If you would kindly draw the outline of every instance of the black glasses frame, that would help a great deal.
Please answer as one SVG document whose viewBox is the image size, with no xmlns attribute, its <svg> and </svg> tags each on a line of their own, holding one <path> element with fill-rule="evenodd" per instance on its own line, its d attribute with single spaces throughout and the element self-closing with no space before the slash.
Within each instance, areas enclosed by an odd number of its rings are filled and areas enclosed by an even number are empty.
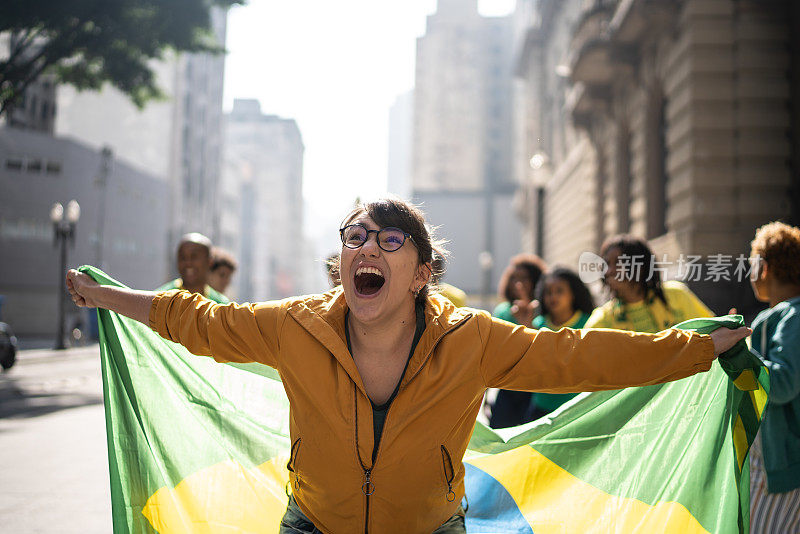
<svg viewBox="0 0 800 534">
<path fill-rule="evenodd" d="M 376 243 L 380 249 L 386 252 L 393 252 L 399 250 L 404 245 L 406 240 L 410 238 L 413 243 L 414 239 L 413 236 L 399 228 L 393 227 L 387 227 L 376 230 L 371 230 L 362 224 L 358 223 L 345 226 L 339 230 L 341 239 L 343 246 L 352 249 L 357 249 L 362 247 L 369 239 L 371 233 L 376 233 Z M 380 237 L 382 232 L 392 230 L 393 231 L 397 231 L 403 234 L 404 238 L 402 243 L 395 249 L 387 249 L 382 246 Z M 345 231 L 351 227 L 360 227 L 366 232 L 366 236 L 363 242 L 356 246 L 351 246 L 346 243 L 345 236 Z"/>
</svg>

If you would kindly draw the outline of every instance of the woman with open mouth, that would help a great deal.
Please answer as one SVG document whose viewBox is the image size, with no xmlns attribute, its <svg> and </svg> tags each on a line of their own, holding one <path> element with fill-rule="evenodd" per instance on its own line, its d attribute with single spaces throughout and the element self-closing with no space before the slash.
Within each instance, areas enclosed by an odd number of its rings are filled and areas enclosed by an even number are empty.
<svg viewBox="0 0 800 534">
<path fill-rule="evenodd" d="M 291 452 L 288 465 L 292 494 L 280 528 L 281 533 L 329 532 L 334 533 L 369 532 L 435 533 L 464 532 L 464 468 L 462 461 L 485 390 L 490 387 L 556 393 L 605 390 L 665 382 L 708 370 L 716 356 L 750 333 L 748 329 L 730 330 L 723 328 L 708 335 L 674 329 L 652 334 L 605 330 L 535 330 L 496 319 L 485 311 L 458 307 L 430 290 L 431 264 L 436 246 L 418 209 L 400 200 L 386 199 L 357 207 L 341 224 L 340 286 L 323 294 L 252 304 L 217 304 L 185 291 L 148 292 L 98 285 L 86 275 L 70 269 L 66 282 L 75 304 L 112 310 L 147 324 L 165 338 L 182 344 L 194 354 L 210 356 L 221 362 L 259 362 L 278 370 L 290 403 Z"/>
</svg>

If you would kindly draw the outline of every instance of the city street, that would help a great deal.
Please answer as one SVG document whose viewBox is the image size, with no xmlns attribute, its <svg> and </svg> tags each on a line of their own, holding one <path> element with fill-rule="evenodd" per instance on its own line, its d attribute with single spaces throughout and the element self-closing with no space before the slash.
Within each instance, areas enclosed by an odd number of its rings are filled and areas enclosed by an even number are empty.
<svg viewBox="0 0 800 534">
<path fill-rule="evenodd" d="M 4 533 L 111 533 L 110 497 L 99 354 L 97 345 L 63 351 L 37 350 L 21 351 L 16 366 L 0 375 L 0 524 Z"/>
</svg>

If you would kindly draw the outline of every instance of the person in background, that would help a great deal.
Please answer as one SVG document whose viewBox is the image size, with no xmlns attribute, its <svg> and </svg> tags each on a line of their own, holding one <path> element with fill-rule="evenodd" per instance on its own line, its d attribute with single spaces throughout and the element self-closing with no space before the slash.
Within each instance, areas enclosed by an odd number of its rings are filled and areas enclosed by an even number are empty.
<svg viewBox="0 0 800 534">
<path fill-rule="evenodd" d="M 208 278 L 208 285 L 218 292 L 224 295 L 231 282 L 233 274 L 237 269 L 237 263 L 232 254 L 225 250 L 217 247 L 212 247 L 211 259 L 212 257 L 210 272 Z"/>
<path fill-rule="evenodd" d="M 462 307 L 467 306 L 467 296 L 465 292 L 459 288 L 441 281 L 441 278 L 446 269 L 446 261 L 440 254 L 435 254 L 432 264 L 432 279 L 438 293 L 450 300 L 456 307 Z"/>
<path fill-rule="evenodd" d="M 692 318 L 715 316 L 684 283 L 676 281 L 662 282 L 660 272 L 653 267 L 654 256 L 646 241 L 630 235 L 623 234 L 611 237 L 602 245 L 600 254 L 609 266 L 603 280 L 612 297 L 610 301 L 594 310 L 585 324 L 585 328 L 608 328 L 655 333 Z"/>
<path fill-rule="evenodd" d="M 498 286 L 498 292 L 501 302 L 494 309 L 493 316 L 517 324 L 521 324 L 525 326 L 531 326 L 535 313 L 534 290 L 542 275 L 547 269 L 545 262 L 535 254 L 521 254 L 511 258 L 509 264 L 501 276 Z"/>
<path fill-rule="evenodd" d="M 751 479 L 751 533 L 777 533 L 800 532 L 800 229 L 778 222 L 773 222 L 758 229 L 751 245 L 753 266 L 752 288 L 757 299 L 769 304 L 769 308 L 758 315 L 752 323 L 752 349 L 757 352 L 769 369 L 770 385 L 769 398 L 761 427 L 750 453 Z"/>
<path fill-rule="evenodd" d="M 199 294 L 217 303 L 228 303 L 229 301 L 226 297 L 208 285 L 208 278 L 211 266 L 211 256 L 212 244 L 209 238 L 199 233 L 189 233 L 182 236 L 177 248 L 177 269 L 180 277 L 169 282 L 160 287 L 155 291 L 166 291 L 174 289 L 179 289 Z"/>
<path fill-rule="evenodd" d="M 493 316 L 512 323 L 530 327 L 534 318 L 537 304 L 534 300 L 534 290 L 546 268 L 546 264 L 538 256 L 531 254 L 523 254 L 512 257 L 499 282 L 498 292 L 502 302 L 494 309 Z M 521 425 L 534 419 L 531 408 L 532 393 L 528 392 L 499 389 L 492 405 L 488 424 L 493 428 L 503 428 Z"/>
<path fill-rule="evenodd" d="M 540 303 L 540 314 L 533 321 L 533 328 L 538 329 L 546 328 L 554 331 L 564 327 L 576 329 L 583 328 L 594 308 L 593 298 L 589 290 L 576 273 L 568 268 L 558 266 L 547 272 L 540 280 L 535 289 L 535 300 Z M 550 413 L 578 394 L 553 394 L 536 392 L 532 394 L 531 407 L 531 419 L 537 419 Z"/>
</svg>

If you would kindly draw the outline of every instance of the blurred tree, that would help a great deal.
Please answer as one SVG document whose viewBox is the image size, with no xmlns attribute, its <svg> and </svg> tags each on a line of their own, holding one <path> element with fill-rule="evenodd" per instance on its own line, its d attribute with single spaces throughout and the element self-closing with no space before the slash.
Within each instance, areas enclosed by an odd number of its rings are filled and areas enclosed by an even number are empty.
<svg viewBox="0 0 800 534">
<path fill-rule="evenodd" d="M 224 49 L 215 39 L 211 29 L 211 7 L 216 6 L 223 8 L 245 3 L 245 0 L 3 0 L 0 33 L 9 37 L 8 56 L 0 58 L 0 115 L 7 112 L 22 95 L 27 87 L 43 73 L 52 73 L 58 82 L 73 85 L 80 89 L 98 89 L 108 81 L 126 94 L 140 108 L 149 100 L 163 96 L 147 61 L 160 58 L 167 51 L 223 53 Z"/>
</svg>

